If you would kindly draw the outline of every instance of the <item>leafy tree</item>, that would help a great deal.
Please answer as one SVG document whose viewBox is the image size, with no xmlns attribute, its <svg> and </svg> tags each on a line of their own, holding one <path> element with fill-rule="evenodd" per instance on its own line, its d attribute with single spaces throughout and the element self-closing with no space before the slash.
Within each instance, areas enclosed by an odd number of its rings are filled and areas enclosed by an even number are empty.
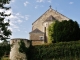
<svg viewBox="0 0 80 60">
<path fill-rule="evenodd" d="M 9 20 L 7 20 L 5 18 L 11 15 L 11 14 L 7 14 L 6 11 L 8 11 L 11 8 L 6 6 L 6 4 L 9 4 L 10 3 L 10 0 L 0 0 L 0 10 L 3 10 L 3 12 L 0 12 L 0 40 L 6 41 L 7 39 L 9 39 L 10 36 L 11 34 L 11 31 L 8 28 L 11 25 L 9 24 Z M 2 44 L 0 45 L 0 60 L 1 60 L 1 57 L 5 54 L 6 51 L 10 52 L 8 50 L 10 49 L 10 45 L 8 46 L 8 45 L 4 45 Z M 5 20 L 8 22 L 5 22 Z M 7 46 L 8 46 L 8 47 Z"/>
<path fill-rule="evenodd" d="M 61 22 L 57 22 L 53 25 L 52 26 L 54 27 L 51 28 L 53 33 L 52 32 L 50 37 L 53 38 L 51 39 L 55 41 L 53 42 L 60 42 L 71 41 L 75 41 L 80 39 L 79 34 L 80 36 L 80 31 L 79 26 L 77 22 L 72 20 L 66 21 L 68 20 L 65 20 Z M 50 31 L 51 31 L 51 30 L 50 29 Z M 50 34 L 49 33 L 49 35 L 50 35 Z"/>
<path fill-rule="evenodd" d="M 9 56 L 10 50 L 10 44 L 3 45 L 5 44 L 1 43 L 0 44 L 0 60 L 1 60 L 1 58 L 5 55 Z"/>
<path fill-rule="evenodd" d="M 5 18 L 11 15 L 12 14 L 6 14 L 5 12 L 10 9 L 10 7 L 6 7 L 5 5 L 10 3 L 10 0 L 0 0 L 0 9 L 5 10 L 2 12 L 0 12 L 0 40 L 4 40 L 8 39 L 11 34 L 11 31 L 7 28 L 10 26 L 9 21 L 9 19 L 6 23 L 5 21 Z"/>
</svg>

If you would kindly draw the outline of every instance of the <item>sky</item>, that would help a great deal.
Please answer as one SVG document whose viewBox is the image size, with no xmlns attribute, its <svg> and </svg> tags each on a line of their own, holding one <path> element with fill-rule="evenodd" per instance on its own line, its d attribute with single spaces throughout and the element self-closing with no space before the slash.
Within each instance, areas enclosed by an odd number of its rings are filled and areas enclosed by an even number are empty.
<svg viewBox="0 0 80 60">
<path fill-rule="evenodd" d="M 58 11 L 60 13 L 71 19 L 73 19 L 73 20 L 78 22 L 80 25 L 80 6 L 79 8 L 80 4 L 80 0 L 12 0 L 9 5 L 5 5 L 8 6 L 12 7 L 11 8 L 10 10 L 5 13 L 12 13 L 10 14 L 12 15 L 7 18 L 10 19 L 10 25 L 9 29 L 11 29 L 12 33 L 11 39 L 16 38 L 24 38 L 29 39 L 29 32 L 33 31 L 32 30 L 32 23 L 36 20 L 51 7 L 48 7 L 51 5 L 53 9 Z M 0 11 L 2 11 L 1 8 Z"/>
</svg>

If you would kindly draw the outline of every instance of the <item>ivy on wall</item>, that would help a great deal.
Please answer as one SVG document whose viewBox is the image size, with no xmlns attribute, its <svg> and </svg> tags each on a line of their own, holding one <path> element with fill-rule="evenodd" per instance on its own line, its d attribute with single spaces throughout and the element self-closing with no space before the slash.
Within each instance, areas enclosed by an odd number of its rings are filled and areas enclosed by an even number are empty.
<svg viewBox="0 0 80 60">
<path fill-rule="evenodd" d="M 19 46 L 19 52 L 26 54 L 28 60 L 29 52 L 29 48 L 27 48 L 23 40 L 22 39 L 19 43 L 20 48 Z"/>
</svg>

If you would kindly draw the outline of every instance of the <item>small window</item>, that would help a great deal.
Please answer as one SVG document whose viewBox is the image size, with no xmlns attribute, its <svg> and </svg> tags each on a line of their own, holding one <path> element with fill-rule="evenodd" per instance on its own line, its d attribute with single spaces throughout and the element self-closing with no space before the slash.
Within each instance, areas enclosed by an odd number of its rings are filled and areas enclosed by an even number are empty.
<svg viewBox="0 0 80 60">
<path fill-rule="evenodd" d="M 42 40 L 45 38 L 42 36 L 39 37 L 41 41 Z"/>
</svg>

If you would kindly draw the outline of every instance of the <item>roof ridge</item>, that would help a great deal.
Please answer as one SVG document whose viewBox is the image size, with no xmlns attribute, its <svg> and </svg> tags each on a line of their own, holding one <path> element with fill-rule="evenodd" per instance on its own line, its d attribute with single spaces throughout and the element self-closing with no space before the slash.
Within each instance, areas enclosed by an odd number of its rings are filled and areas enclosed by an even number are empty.
<svg viewBox="0 0 80 60">
<path fill-rule="evenodd" d="M 69 18 L 62 14 L 55 10 L 51 8 L 49 8 L 46 12 L 41 15 L 37 20 L 32 23 L 32 25 L 39 19 L 48 11 L 51 9 L 56 12 L 65 17 L 69 19 Z"/>
<path fill-rule="evenodd" d="M 71 19 L 61 13 L 53 9 L 51 10 L 53 10 L 60 14 L 61 15 L 69 19 Z"/>
<path fill-rule="evenodd" d="M 46 12 L 41 15 L 37 20 L 32 23 L 32 25 L 39 19 L 48 11 L 53 8 L 49 8 Z"/>
</svg>

